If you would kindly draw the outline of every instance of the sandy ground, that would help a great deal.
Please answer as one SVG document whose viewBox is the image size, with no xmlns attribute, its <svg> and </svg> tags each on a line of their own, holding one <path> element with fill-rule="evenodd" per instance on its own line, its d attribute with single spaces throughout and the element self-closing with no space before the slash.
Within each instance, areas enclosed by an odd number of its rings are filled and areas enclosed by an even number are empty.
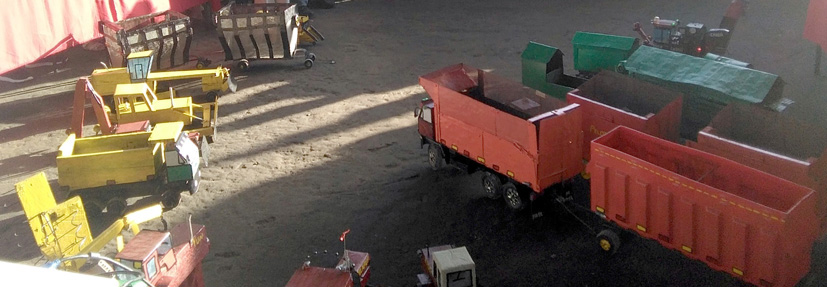
<svg viewBox="0 0 827 287">
<path fill-rule="evenodd" d="M 183 198 L 182 204 L 164 216 L 170 222 L 183 222 L 188 214 L 207 227 L 212 249 L 203 266 L 208 286 L 282 286 L 309 255 L 313 264 L 330 264 L 342 247 L 337 236 L 349 228 L 348 249 L 371 252 L 373 269 L 371 283 L 380 286 L 415 286 L 415 275 L 421 272 L 415 250 L 427 245 L 452 244 L 467 246 L 475 260 L 481 286 L 707 286 L 738 285 L 736 280 L 647 240 L 628 235 L 620 252 L 610 259 L 600 255 L 589 230 L 550 202 L 520 213 L 506 211 L 502 202 L 488 200 L 480 193 L 479 175 L 468 175 L 452 170 L 431 171 L 418 141 L 412 109 L 426 95 L 417 82 L 417 76 L 460 61 L 520 81 L 520 53 L 530 39 L 562 49 L 569 74 L 573 74 L 571 38 L 577 30 L 632 36 L 632 23 L 658 16 L 716 26 L 730 1 L 673 1 L 429 0 L 354 0 L 341 3 L 333 10 L 317 10 L 314 24 L 328 39 L 309 49 L 317 55 L 316 66 L 306 71 L 299 62 L 271 61 L 254 62 L 251 71 L 235 74 L 240 90 L 221 97 L 219 134 L 212 148 L 211 166 L 203 170 L 202 192 Z M 73 80 L 89 73 L 106 55 L 74 48 L 67 52 L 71 65 L 57 72 L 38 67 L 36 80 L 22 84 L 0 84 L 0 260 L 35 263 L 40 257 L 14 192 L 13 184 L 42 170 L 56 187 L 55 155 L 69 125 Z M 755 64 L 756 68 L 780 75 L 787 83 L 784 95 L 796 102 L 784 112 L 827 127 L 827 119 L 821 115 L 827 93 L 827 80 L 813 75 L 814 44 L 801 39 L 807 0 L 777 1 L 754 0 L 732 38 L 728 56 Z M 198 27 L 194 54 L 221 57 L 215 35 Z M 542 211 L 544 216 L 532 220 L 531 212 Z M 599 223 L 588 215 L 586 223 Z M 98 230 L 106 220 L 96 220 Z M 155 221 L 146 228 L 160 228 Z M 582 186 L 575 192 L 582 198 Z"/>
</svg>

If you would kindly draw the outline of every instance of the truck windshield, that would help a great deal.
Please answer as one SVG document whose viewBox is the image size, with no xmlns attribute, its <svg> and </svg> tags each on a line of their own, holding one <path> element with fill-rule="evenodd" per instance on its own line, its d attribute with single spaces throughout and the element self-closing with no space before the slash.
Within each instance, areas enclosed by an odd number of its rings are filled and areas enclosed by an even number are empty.
<svg viewBox="0 0 827 287">
<path fill-rule="evenodd" d="M 472 277 L 471 270 L 464 270 L 460 271 L 448 273 L 446 277 L 447 281 L 447 287 L 472 287 Z"/>
</svg>

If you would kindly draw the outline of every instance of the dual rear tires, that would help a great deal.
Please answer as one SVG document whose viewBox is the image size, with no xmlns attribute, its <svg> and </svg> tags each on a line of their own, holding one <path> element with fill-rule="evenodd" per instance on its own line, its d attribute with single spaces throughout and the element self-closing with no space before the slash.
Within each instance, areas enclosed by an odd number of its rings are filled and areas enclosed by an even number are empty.
<svg viewBox="0 0 827 287">
<path fill-rule="evenodd" d="M 495 199 L 503 198 L 507 207 L 512 210 L 517 211 L 524 209 L 527 205 L 527 192 L 519 189 L 513 182 L 508 182 L 504 183 L 500 176 L 490 171 L 484 171 L 482 177 L 482 185 L 484 194 L 491 199 Z"/>
</svg>

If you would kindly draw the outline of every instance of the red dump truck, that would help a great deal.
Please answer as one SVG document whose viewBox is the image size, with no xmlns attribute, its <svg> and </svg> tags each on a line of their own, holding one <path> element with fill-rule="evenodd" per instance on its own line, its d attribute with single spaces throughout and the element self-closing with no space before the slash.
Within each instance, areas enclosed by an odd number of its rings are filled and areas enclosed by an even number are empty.
<svg viewBox="0 0 827 287">
<path fill-rule="evenodd" d="M 682 94 L 621 74 L 604 70 L 566 95 L 567 102 L 571 104 L 579 104 L 583 114 L 582 127 L 583 135 L 583 159 L 588 161 L 590 156 L 589 143 L 596 138 L 621 125 L 661 138 L 677 142 L 679 137 L 682 103 Z"/>
<path fill-rule="evenodd" d="M 504 197 L 508 207 L 519 210 L 526 206 L 529 200 L 543 193 L 548 187 L 572 178 L 583 170 L 582 154 L 583 136 L 580 130 L 582 116 L 578 105 L 566 103 L 520 84 L 463 64 L 456 64 L 422 76 L 419 81 L 430 97 L 421 101 L 415 113 L 418 118 L 418 130 L 421 136 L 421 146 L 427 144 L 429 161 L 432 168 L 437 169 L 446 163 L 456 166 L 469 172 L 481 171 L 484 190 L 490 198 Z"/>
<path fill-rule="evenodd" d="M 710 124 L 698 133 L 697 142 L 687 141 L 688 146 L 715 154 L 805 186 L 821 191 L 827 190 L 826 186 L 820 186 L 827 182 L 827 135 L 827 131 L 823 128 L 799 121 L 791 117 L 755 106 L 733 103 L 726 107 L 714 117 Z"/>
<path fill-rule="evenodd" d="M 591 210 L 624 229 L 635 231 L 641 236 L 654 240 L 691 258 L 705 262 L 710 268 L 726 272 L 744 281 L 760 286 L 794 286 L 810 269 L 811 250 L 820 233 L 815 192 L 811 189 L 715 155 L 664 140 L 624 127 L 619 127 L 591 143 L 591 160 L 587 167 L 591 175 Z M 597 234 L 600 245 L 606 252 L 614 252 L 620 243 L 616 231 L 606 229 Z"/>
</svg>

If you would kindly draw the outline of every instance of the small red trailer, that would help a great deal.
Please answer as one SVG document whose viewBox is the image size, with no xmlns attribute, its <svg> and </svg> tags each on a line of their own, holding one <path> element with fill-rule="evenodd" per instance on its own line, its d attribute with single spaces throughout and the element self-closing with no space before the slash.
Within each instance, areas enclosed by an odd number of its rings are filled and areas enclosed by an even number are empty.
<svg viewBox="0 0 827 287">
<path fill-rule="evenodd" d="M 726 272 L 744 281 L 761 286 L 793 286 L 809 271 L 811 249 L 819 234 L 818 217 L 815 192 L 811 189 L 715 155 L 653 137 L 625 127 L 619 127 L 591 143 L 591 159 L 587 168 L 591 175 L 591 209 L 622 228 L 635 231 L 642 236 L 654 240 L 691 258 L 705 262 L 711 268 Z M 600 232 L 598 239 L 605 251 L 613 252 L 619 244 L 617 234 L 609 229 Z"/>
<path fill-rule="evenodd" d="M 715 116 L 710 124 L 698 133 L 697 142 L 687 142 L 688 146 L 718 155 L 808 187 L 820 190 L 819 183 L 827 183 L 827 161 L 823 160 L 827 154 L 827 130 L 797 120 L 785 115 L 754 106 L 741 104 L 730 104 Z"/>
<path fill-rule="evenodd" d="M 682 94 L 661 87 L 617 73 L 604 70 L 577 88 L 566 95 L 567 102 L 579 104 L 583 114 L 582 129 L 584 135 L 583 142 L 583 159 L 589 160 L 590 156 L 589 143 L 594 139 L 621 125 L 661 138 L 677 142 L 679 137 L 682 103 Z"/>
<path fill-rule="evenodd" d="M 569 104 L 523 85 L 463 64 L 455 64 L 420 77 L 420 83 L 431 98 L 422 100 L 414 115 L 419 117 L 418 126 L 422 145 L 429 144 L 429 161 L 433 169 L 439 168 L 445 163 L 452 164 L 470 172 L 483 171 L 482 181 L 486 194 L 493 199 L 504 196 L 509 208 L 520 209 L 526 206 L 527 200 L 541 194 L 547 188 L 575 176 L 583 170 L 582 151 L 581 112 L 578 104 Z"/>
<path fill-rule="evenodd" d="M 295 271 L 285 287 L 366 287 L 370 276 L 370 257 L 368 253 L 345 250 L 345 253 L 335 267 L 329 268 L 310 266 L 308 261 Z"/>
</svg>

